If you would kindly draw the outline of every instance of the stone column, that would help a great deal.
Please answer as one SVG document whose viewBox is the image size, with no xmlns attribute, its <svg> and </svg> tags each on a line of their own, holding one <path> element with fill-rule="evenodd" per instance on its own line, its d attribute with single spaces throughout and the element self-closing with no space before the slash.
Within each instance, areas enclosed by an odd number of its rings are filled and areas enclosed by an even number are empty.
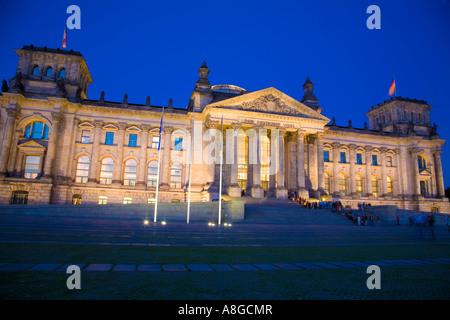
<svg viewBox="0 0 450 320">
<path fill-rule="evenodd" d="M 319 190 L 318 197 L 319 197 L 323 194 L 325 194 L 324 187 L 324 165 L 323 148 L 323 144 L 324 136 L 323 132 L 318 132 L 317 135 L 317 141 L 316 139 L 317 147 L 317 167 L 318 173 L 317 171 L 318 183 L 318 192 Z"/>
<path fill-rule="evenodd" d="M 386 196 L 387 194 L 387 187 L 386 168 L 386 153 L 387 149 L 386 147 L 382 147 L 380 148 L 381 154 L 380 153 L 381 167 L 381 176 L 379 184 L 380 188 L 380 195 L 382 196 Z"/>
<path fill-rule="evenodd" d="M 303 198 L 309 198 L 309 193 L 307 189 L 306 191 L 305 176 L 305 138 L 306 132 L 299 129 L 297 132 L 297 183 L 298 195 Z"/>
<path fill-rule="evenodd" d="M 401 179 L 402 172 L 403 172 L 402 168 L 402 164 L 400 154 L 401 150 L 398 148 L 396 149 L 395 150 L 395 165 L 397 169 L 396 172 L 393 183 L 393 188 L 394 188 L 393 192 L 393 196 L 396 197 L 403 194 L 403 187 Z"/>
<path fill-rule="evenodd" d="M 23 163 L 23 159 L 24 155 L 23 151 L 19 150 L 17 156 L 15 163 L 15 167 L 14 171 L 15 173 L 15 177 L 22 177 Z"/>
<path fill-rule="evenodd" d="M 58 135 L 60 124 L 63 118 L 62 114 L 54 112 L 51 114 L 52 118 L 52 127 L 50 133 L 47 151 L 43 170 L 44 178 L 51 178 L 55 171 L 54 169 L 56 150 L 57 141 L 59 134 Z"/>
<path fill-rule="evenodd" d="M 252 168 L 253 172 L 253 183 L 252 187 L 251 192 L 252 197 L 257 198 L 264 198 L 264 190 L 261 186 L 261 174 L 260 170 L 261 166 L 260 164 L 261 156 L 260 135 L 260 131 L 261 127 L 256 127 L 255 125 L 254 132 L 252 139 L 252 150 L 255 154 L 254 155 Z M 250 138 L 249 141 L 250 143 Z"/>
<path fill-rule="evenodd" d="M 22 131 L 20 130 L 16 130 L 13 136 L 13 140 L 10 147 L 9 163 L 7 167 L 7 172 L 8 170 L 9 174 L 14 174 L 15 162 L 18 151 L 17 147 L 20 136 L 23 135 Z"/>
<path fill-rule="evenodd" d="M 239 143 L 239 131 L 242 126 L 238 123 L 233 123 L 231 126 L 233 135 L 227 134 L 227 140 L 232 148 L 232 154 L 230 153 L 228 158 L 231 162 L 230 167 L 230 184 L 228 188 L 228 195 L 231 197 L 241 197 L 241 189 L 238 183 L 238 162 L 239 156 L 238 158 L 239 147 L 238 149 Z"/>
<path fill-rule="evenodd" d="M 333 142 L 333 150 L 332 148 L 333 154 L 333 189 L 332 194 L 336 195 L 340 195 L 339 188 L 339 175 L 338 171 L 339 161 L 339 151 L 340 143 L 337 142 Z"/>
<path fill-rule="evenodd" d="M 0 156 L 0 175 L 6 176 L 7 167 L 11 144 L 12 142 L 16 119 L 18 118 L 19 112 L 13 109 L 8 108 L 7 110 L 6 108 L 7 116 L 4 132 L 5 132 L 4 140 Z"/>
<path fill-rule="evenodd" d="M 170 178 L 170 165 L 171 143 L 171 135 L 173 131 L 173 128 L 163 128 L 164 134 L 164 147 L 162 163 L 162 171 L 161 188 L 163 189 L 167 189 L 169 188 Z"/>
<path fill-rule="evenodd" d="M 144 187 L 145 187 L 146 175 L 147 175 L 148 169 L 146 171 L 147 165 L 147 155 L 148 139 L 148 135 L 150 127 L 150 126 L 146 125 L 142 125 L 142 130 L 140 138 L 141 139 L 140 154 L 140 160 L 138 170 L 137 182 L 137 186 Z"/>
<path fill-rule="evenodd" d="M 277 174 L 276 198 L 283 199 L 287 198 L 287 189 L 285 186 L 285 158 L 284 151 L 285 149 L 284 144 L 286 133 L 286 129 L 278 129 L 278 144 L 277 148 L 278 158 L 277 165 L 278 163 Z"/>
<path fill-rule="evenodd" d="M 58 138 L 59 142 L 55 157 L 56 161 L 55 162 L 55 168 L 52 169 L 52 173 L 57 172 L 57 176 L 66 179 L 69 175 L 67 174 L 69 159 L 70 147 L 70 143 L 72 139 L 73 125 L 75 114 L 73 113 L 64 113 L 64 127 Z"/>
<path fill-rule="evenodd" d="M 124 140 L 126 124 L 127 123 L 119 122 L 118 125 L 119 128 L 117 134 L 117 145 L 116 162 L 114 168 L 112 183 L 117 185 L 122 183 L 121 179 L 123 168 L 123 160 Z"/>
<path fill-rule="evenodd" d="M 417 158 L 419 149 L 414 148 L 409 150 L 410 156 L 410 162 L 412 162 L 413 174 L 412 172 L 413 180 L 413 186 L 412 190 L 414 191 L 414 196 L 421 196 L 420 185 L 420 180 L 418 162 L 418 158 Z"/>
<path fill-rule="evenodd" d="M 99 149 L 103 122 L 101 121 L 95 121 L 94 124 L 95 126 L 93 139 L 93 143 L 91 155 L 91 165 L 89 177 L 89 182 L 95 184 L 98 180 L 98 176 L 97 172 L 101 171 L 99 169 L 101 165 L 99 162 Z"/>
<path fill-rule="evenodd" d="M 441 155 L 442 151 L 438 150 L 433 153 L 434 156 L 436 180 L 438 195 L 439 199 L 445 197 L 445 193 L 443 175 L 441 159 Z"/>
<path fill-rule="evenodd" d="M 372 147 L 370 146 L 366 146 L 365 149 L 365 154 L 366 174 L 366 194 L 367 196 L 371 196 L 372 194 L 372 182 L 371 163 L 371 151 Z"/>
<path fill-rule="evenodd" d="M 355 168 L 356 158 L 355 153 L 356 145 L 352 144 L 349 147 L 350 151 L 349 152 L 350 172 L 350 195 L 357 198 L 358 196 L 356 192 L 356 175 Z"/>
</svg>

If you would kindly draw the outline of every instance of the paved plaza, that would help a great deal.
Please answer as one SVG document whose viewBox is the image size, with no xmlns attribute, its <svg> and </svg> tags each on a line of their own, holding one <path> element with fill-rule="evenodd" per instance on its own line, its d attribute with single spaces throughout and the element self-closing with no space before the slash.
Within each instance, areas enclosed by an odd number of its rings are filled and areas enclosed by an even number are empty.
<svg viewBox="0 0 450 320">
<path fill-rule="evenodd" d="M 444 225 L 435 226 L 433 240 L 430 228 L 418 229 L 404 225 L 389 225 L 357 226 L 343 216 L 328 210 L 303 209 L 294 203 L 274 201 L 261 204 L 246 204 L 246 220 L 240 224 L 211 226 L 206 223 L 157 222 L 146 225 L 140 220 L 36 216 L 0 215 L 0 290 L 2 299 L 235 299 L 445 299 L 450 299 L 450 233 Z M 69 290 L 66 286 L 68 265 L 80 266 L 82 286 L 80 290 Z M 365 284 L 369 274 L 365 271 L 370 264 L 381 268 L 381 290 L 369 290 Z"/>
</svg>

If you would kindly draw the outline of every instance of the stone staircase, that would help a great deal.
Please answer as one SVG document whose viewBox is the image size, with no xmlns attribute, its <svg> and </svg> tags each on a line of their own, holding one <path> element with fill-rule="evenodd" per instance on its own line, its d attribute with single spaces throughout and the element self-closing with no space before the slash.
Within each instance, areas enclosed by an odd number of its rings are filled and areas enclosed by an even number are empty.
<svg viewBox="0 0 450 320">
<path fill-rule="evenodd" d="M 310 225 L 352 225 L 352 222 L 342 215 L 327 209 L 306 209 L 295 203 L 288 200 L 264 199 L 259 201 L 250 201 L 245 203 L 245 220 L 240 223 L 265 224 L 287 224 Z"/>
</svg>

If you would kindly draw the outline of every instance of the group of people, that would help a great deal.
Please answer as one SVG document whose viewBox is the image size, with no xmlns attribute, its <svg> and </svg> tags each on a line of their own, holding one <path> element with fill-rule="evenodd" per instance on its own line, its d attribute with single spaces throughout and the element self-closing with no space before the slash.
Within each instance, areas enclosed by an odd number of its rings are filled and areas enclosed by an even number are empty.
<svg viewBox="0 0 450 320">
<path fill-rule="evenodd" d="M 358 210 L 364 210 L 367 206 L 371 206 L 371 204 L 369 203 L 364 202 L 362 203 L 359 202 L 358 205 Z"/>
</svg>

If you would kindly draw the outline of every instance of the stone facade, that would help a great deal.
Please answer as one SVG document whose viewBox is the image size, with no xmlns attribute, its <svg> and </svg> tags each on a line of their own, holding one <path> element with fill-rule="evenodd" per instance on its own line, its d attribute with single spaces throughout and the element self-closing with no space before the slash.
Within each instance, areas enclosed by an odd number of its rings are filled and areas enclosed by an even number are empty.
<svg viewBox="0 0 450 320">
<path fill-rule="evenodd" d="M 252 92 L 233 85 L 211 85 L 208 79 L 209 69 L 204 62 L 199 70 L 199 78 L 186 109 L 173 108 L 171 99 L 167 107 L 152 106 L 148 97 L 145 104 L 128 104 L 126 93 L 122 102 L 106 101 L 104 91 L 98 100 L 87 99 L 87 91 L 92 79 L 83 56 L 75 51 L 25 46 L 16 51 L 19 57 L 16 75 L 2 88 L 0 122 L 0 204 L 49 204 L 146 203 L 155 201 L 158 166 L 160 162 L 158 202 L 187 202 L 188 187 L 191 187 L 191 201 L 210 201 L 218 198 L 220 167 L 223 171 L 222 193 L 236 199 L 243 194 L 258 198 L 267 197 L 287 198 L 288 192 L 296 192 L 306 198 L 337 200 L 356 207 L 358 202 L 398 206 L 405 209 L 450 211 L 450 204 L 445 196 L 441 160 L 441 149 L 445 142 L 437 133 L 435 125 L 431 125 L 430 106 L 424 101 L 395 97 L 371 108 L 367 114 L 370 125 L 360 128 L 338 126 L 324 115 L 313 92 L 314 86 L 308 77 L 303 87 L 305 93 L 301 103 L 273 87 Z M 160 120 L 164 109 L 164 118 L 159 151 Z M 223 156 L 220 164 L 220 149 Z"/>
</svg>

